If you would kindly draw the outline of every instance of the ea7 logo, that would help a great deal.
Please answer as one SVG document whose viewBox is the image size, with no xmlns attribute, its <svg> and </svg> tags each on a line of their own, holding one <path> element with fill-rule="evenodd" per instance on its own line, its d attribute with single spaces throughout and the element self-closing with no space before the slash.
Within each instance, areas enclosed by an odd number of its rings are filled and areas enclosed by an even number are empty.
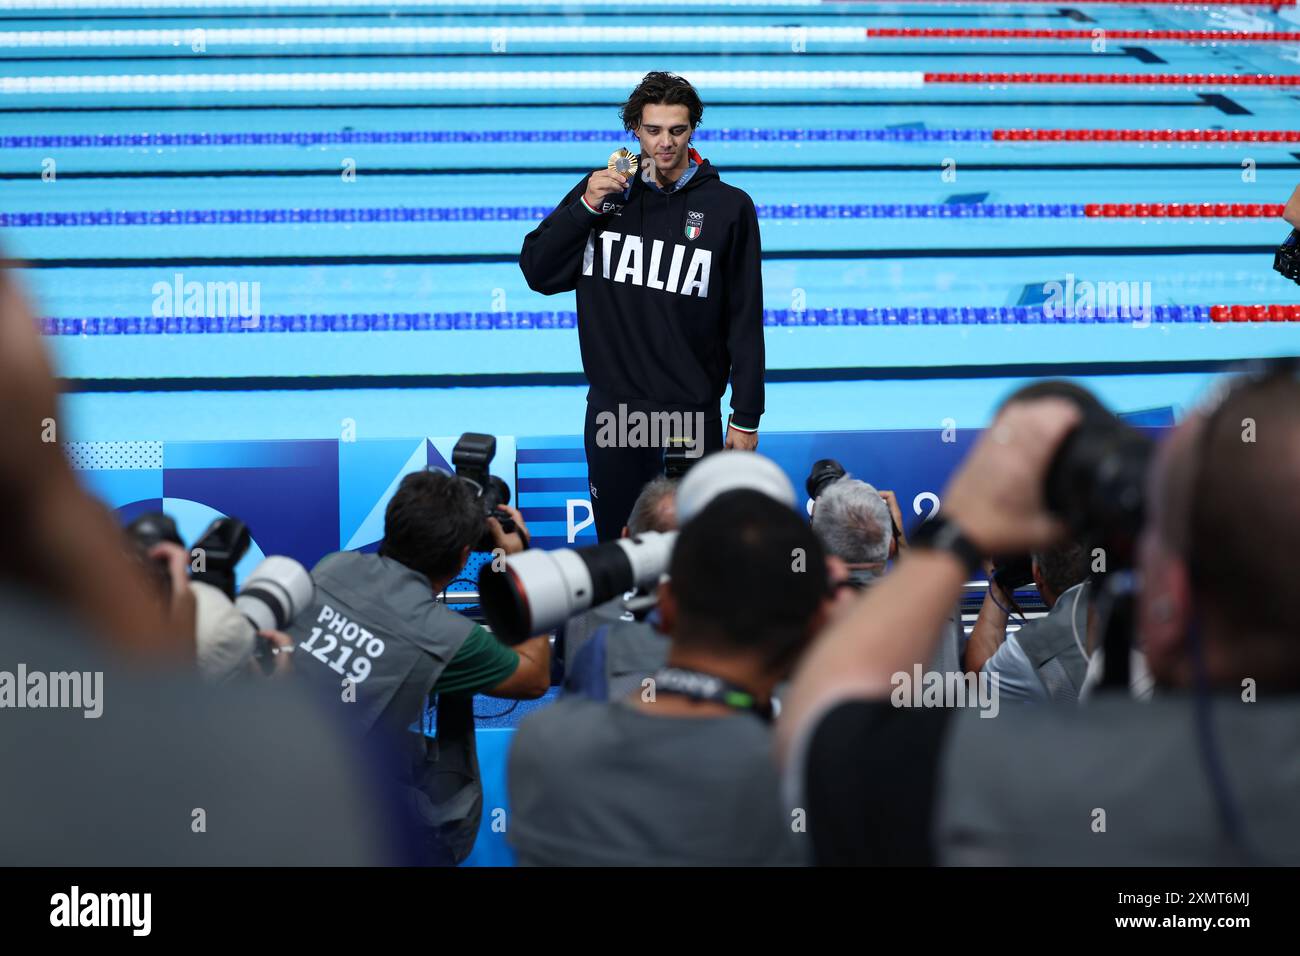
<svg viewBox="0 0 1300 956">
<path fill-rule="evenodd" d="M 621 215 L 621 211 L 623 205 L 609 201 L 605 201 L 602 206 L 602 213 L 607 213 L 613 211 L 617 215 Z"/>
<path fill-rule="evenodd" d="M 685 236 L 690 240 L 695 240 L 702 233 L 703 219 L 704 217 L 702 212 L 688 211 L 687 221 L 685 227 Z"/>
</svg>

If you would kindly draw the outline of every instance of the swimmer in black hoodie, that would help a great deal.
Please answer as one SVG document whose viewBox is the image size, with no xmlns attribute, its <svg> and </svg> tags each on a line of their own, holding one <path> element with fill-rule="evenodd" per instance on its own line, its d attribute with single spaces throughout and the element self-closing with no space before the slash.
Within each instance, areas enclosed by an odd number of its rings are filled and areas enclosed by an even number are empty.
<svg viewBox="0 0 1300 956">
<path fill-rule="evenodd" d="M 722 447 L 754 450 L 764 406 L 764 349 L 760 235 L 754 203 L 744 191 L 722 182 L 716 169 L 689 144 L 704 109 L 694 88 L 679 76 L 656 72 L 647 74 L 622 107 L 623 125 L 639 139 L 638 171 L 630 176 L 605 168 L 586 175 L 524 240 L 519 262 L 530 288 L 547 295 L 576 290 L 580 347 L 589 389 L 584 432 L 590 491 L 598 540 L 617 539 L 643 484 L 663 471 L 663 450 L 670 432 L 683 443 L 688 460 Z M 730 379 L 733 388 L 724 440 L 720 401 Z"/>
</svg>

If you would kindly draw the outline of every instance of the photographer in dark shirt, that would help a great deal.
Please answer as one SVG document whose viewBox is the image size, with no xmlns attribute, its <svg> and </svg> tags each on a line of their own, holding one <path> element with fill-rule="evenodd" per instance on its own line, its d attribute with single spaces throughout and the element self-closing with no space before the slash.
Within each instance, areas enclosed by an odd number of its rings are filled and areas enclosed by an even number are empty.
<svg viewBox="0 0 1300 956">
<path fill-rule="evenodd" d="M 1147 475 L 1146 514 L 1138 549 L 1137 632 L 1157 689 L 1146 704 L 1116 693 L 1096 693 L 1082 712 L 1075 707 L 1003 708 L 995 721 L 971 709 L 890 706 L 894 678 L 933 654 L 931 635 L 982 555 L 1042 550 L 1062 538 L 1063 528 L 1044 506 L 1045 475 L 1063 438 L 1082 417 L 1077 405 L 1056 397 L 1007 403 L 952 479 L 941 500 L 947 526 L 913 548 L 907 562 L 871 589 L 815 643 L 797 675 L 778 729 L 789 801 L 805 809 L 817 859 L 823 863 L 965 863 L 1175 865 L 1253 862 L 1300 864 L 1300 784 L 1293 770 L 1300 734 L 1299 552 L 1290 544 L 1300 533 L 1294 490 L 1300 482 L 1300 386 L 1293 362 L 1236 382 L 1215 407 L 1190 413 L 1162 445 Z M 1249 501 L 1256 520 L 1242 522 L 1236 509 Z"/>
</svg>

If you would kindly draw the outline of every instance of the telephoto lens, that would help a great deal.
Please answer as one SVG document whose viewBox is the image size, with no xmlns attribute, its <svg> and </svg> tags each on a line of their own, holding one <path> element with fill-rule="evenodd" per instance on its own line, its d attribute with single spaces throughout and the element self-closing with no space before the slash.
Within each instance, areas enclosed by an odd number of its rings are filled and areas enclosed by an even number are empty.
<svg viewBox="0 0 1300 956">
<path fill-rule="evenodd" d="M 573 616 L 635 588 L 645 591 L 654 589 L 668 568 L 677 532 L 649 532 L 580 549 L 530 550 L 482 565 L 478 585 L 485 614 L 494 634 L 508 644 L 550 631 Z M 745 488 L 757 490 L 793 508 L 794 488 L 785 473 L 771 460 L 754 452 L 731 450 L 707 455 L 682 478 L 676 497 L 677 514 L 682 525 L 723 492 Z"/>
<path fill-rule="evenodd" d="M 264 559 L 249 576 L 234 602 L 236 607 L 252 624 L 256 630 L 284 630 L 314 597 L 314 584 L 309 572 L 300 562 L 286 556 L 274 555 Z"/>
<path fill-rule="evenodd" d="M 509 557 L 500 571 L 485 563 L 479 575 L 479 590 L 485 613 L 494 635 L 509 645 L 550 630 L 577 614 L 634 588 L 645 590 L 654 589 L 668 563 L 677 532 L 651 532 L 579 549 L 564 549 L 553 551 L 529 550 Z"/>
</svg>

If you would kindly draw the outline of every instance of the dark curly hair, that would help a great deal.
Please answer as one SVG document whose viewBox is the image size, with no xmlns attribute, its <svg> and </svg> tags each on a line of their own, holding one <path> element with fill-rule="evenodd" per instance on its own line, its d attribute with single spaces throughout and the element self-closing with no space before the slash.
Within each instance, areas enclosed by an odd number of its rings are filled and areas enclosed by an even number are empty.
<svg viewBox="0 0 1300 956">
<path fill-rule="evenodd" d="M 769 671 L 786 674 L 809 643 L 814 620 L 829 587 L 824 548 L 806 520 L 788 506 L 752 489 L 737 489 L 720 494 L 683 526 L 671 555 L 669 574 L 679 613 L 673 640 L 675 646 L 731 655 L 743 653 L 755 655 Z"/>
<path fill-rule="evenodd" d="M 378 553 L 421 573 L 433 580 L 445 579 L 459 573 L 463 566 L 462 556 L 465 548 L 473 546 L 483 532 L 484 522 L 482 513 L 472 494 L 457 476 L 438 470 L 426 469 L 407 474 L 388 503 L 385 515 L 385 532 Z"/>
<path fill-rule="evenodd" d="M 672 73 L 655 71 L 646 74 L 620 109 L 621 120 L 626 131 L 632 132 L 640 125 L 643 108 L 647 105 L 682 105 L 687 107 L 692 130 L 700 125 L 704 107 L 695 88 L 685 79 Z"/>
</svg>

